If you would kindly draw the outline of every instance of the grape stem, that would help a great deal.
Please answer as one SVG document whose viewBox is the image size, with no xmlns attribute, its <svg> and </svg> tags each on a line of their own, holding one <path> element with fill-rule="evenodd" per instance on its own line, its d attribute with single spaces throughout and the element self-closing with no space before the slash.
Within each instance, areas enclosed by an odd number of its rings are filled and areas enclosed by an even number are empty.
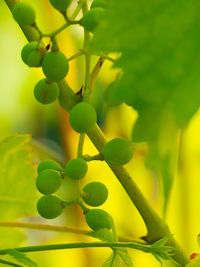
<svg viewBox="0 0 200 267">
<path fill-rule="evenodd" d="M 99 153 L 93 156 L 91 156 L 87 154 L 82 156 L 82 157 L 84 160 L 89 162 L 90 161 L 96 160 L 103 161 L 104 159 L 102 153 Z"/>
<path fill-rule="evenodd" d="M 142 217 L 145 223 L 147 230 L 147 235 L 146 240 L 151 243 L 162 238 L 170 235 L 170 231 L 167 224 L 154 210 L 144 196 L 134 181 L 128 173 L 124 167 L 115 167 L 109 166 L 124 188 L 133 203 Z M 104 135 L 100 128 L 96 125 L 88 134 L 88 136 L 99 152 L 101 152 L 103 145 L 107 142 Z M 185 254 L 174 238 L 173 238 L 168 241 L 168 244 L 175 248 L 175 253 L 173 256 L 173 258 L 184 267 L 189 261 L 188 257 Z M 21 26 L 22 30 L 29 41 L 33 41 L 36 39 L 36 35 L 33 31 L 29 31 L 26 27 Z M 65 80 L 61 81 L 63 82 L 59 82 L 59 86 L 66 90 L 67 93 L 70 89 Z M 13 6 L 18 1 L 14 0 L 4 0 L 11 10 Z M 81 8 L 81 5 L 84 5 L 85 1 L 80 1 L 77 7 L 77 12 L 79 12 Z M 69 98 L 71 102 L 74 103 L 74 97 L 70 90 Z M 89 80 L 89 64 L 87 64 L 87 85 Z M 89 39 L 89 33 L 87 33 L 88 41 Z M 89 57 L 87 57 L 87 63 L 88 61 Z M 7 252 L 4 250 L 4 254 Z"/>
<path fill-rule="evenodd" d="M 92 232 L 85 229 L 82 229 L 73 227 L 57 225 L 46 224 L 36 223 L 18 222 L 2 221 L 4 222 L 0 222 L 0 227 L 22 228 L 36 230 L 50 231 L 59 232 L 64 232 L 77 234 L 86 235 L 91 233 Z M 132 238 L 120 235 L 119 234 L 118 239 L 121 242 L 132 242 L 144 244 L 145 243 L 143 240 L 137 239 Z"/>
<path fill-rule="evenodd" d="M 94 247 L 98 248 L 102 247 L 103 248 L 107 247 L 110 248 L 129 248 L 142 251 L 146 253 L 155 253 L 159 252 L 159 247 L 154 247 L 150 245 L 141 244 L 133 242 L 81 242 L 79 243 L 71 243 L 57 244 L 47 245 L 31 246 L 14 248 L 6 249 L 0 249 L 0 255 L 5 255 L 12 249 L 16 250 L 20 252 L 34 252 L 43 251 L 56 250 L 65 249 L 84 248 L 90 248 Z"/>
<path fill-rule="evenodd" d="M 85 137 L 85 134 L 83 133 L 82 132 L 79 136 L 79 140 L 77 152 L 77 157 L 80 157 L 81 158 L 83 154 L 83 149 Z"/>
<path fill-rule="evenodd" d="M 89 103 L 90 89 L 90 72 L 91 58 L 90 54 L 86 49 L 85 51 L 85 70 L 85 85 L 83 99 L 84 101 L 88 101 Z M 90 37 L 90 33 L 86 30 L 84 28 L 84 40 L 83 49 L 85 49 L 91 38 Z M 88 11 L 88 9 L 87 0 L 86 0 L 83 5 L 82 8 L 83 14 Z"/>
<path fill-rule="evenodd" d="M 68 62 L 80 56 L 85 54 L 85 52 L 83 51 L 81 51 L 77 53 L 68 58 Z"/>
</svg>

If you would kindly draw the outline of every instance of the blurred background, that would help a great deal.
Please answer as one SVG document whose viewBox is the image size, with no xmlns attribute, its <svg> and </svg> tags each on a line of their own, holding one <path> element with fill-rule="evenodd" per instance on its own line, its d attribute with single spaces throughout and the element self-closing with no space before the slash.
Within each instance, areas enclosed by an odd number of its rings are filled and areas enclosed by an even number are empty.
<svg viewBox="0 0 200 267">
<path fill-rule="evenodd" d="M 70 128 L 67 113 L 61 109 L 57 103 L 45 106 L 38 103 L 33 96 L 34 85 L 43 77 L 42 71 L 38 69 L 30 69 L 22 62 L 20 54 L 23 47 L 27 42 L 17 23 L 13 19 L 10 12 L 5 3 L 1 0 L 0 7 L 0 90 L 1 94 L 0 101 L 0 140 L 15 133 L 32 134 L 32 140 L 30 144 L 34 153 L 34 171 L 40 160 L 51 158 L 55 159 L 65 165 L 68 160 L 76 156 L 78 140 L 78 135 Z M 200 184 L 200 113 L 198 112 L 192 119 L 186 129 L 180 133 L 180 140 L 179 163 L 176 169 L 174 183 L 169 202 L 166 218 L 172 232 L 188 254 L 199 251 L 197 236 L 200 231 L 200 196 L 199 192 Z M 114 219 L 118 234 L 138 239 L 146 234 L 145 226 L 140 216 L 116 178 L 104 162 L 90 162 L 87 176 L 81 182 L 82 187 L 90 181 L 100 181 L 106 184 L 109 190 L 109 198 L 102 208 L 111 213 Z M 114 137 L 121 137 L 130 138 L 133 125 L 137 118 L 137 113 L 131 108 L 125 105 L 112 108 L 108 108 L 104 103 L 103 93 L 108 84 L 116 78 L 117 70 L 112 69 L 112 62 L 105 61 L 96 83 L 92 97 L 92 102 L 98 113 L 98 122 L 108 140 Z M 110 253 L 110 249 L 80 249 L 33 253 L 29 256 L 43 267 L 67 266 L 74 267 L 99 267 Z M 162 215 L 162 194 L 158 180 L 152 171 L 145 166 L 145 158 L 147 154 L 147 144 L 135 144 L 134 157 L 127 165 L 128 170 L 143 193 L 160 215 Z M 51 243 L 76 242 L 94 240 L 84 236 L 68 233 L 45 232 L 30 230 L 24 230 L 26 237 L 19 245 L 31 245 Z M 62 16 L 52 8 L 47 0 L 30 2 L 37 12 L 37 24 L 44 33 L 53 31 L 64 23 Z M 81 211 L 78 207 L 74 206 L 66 209 L 65 213 L 57 219 L 49 221 L 39 217 L 35 209 L 33 216 L 19 218 L 20 221 L 30 222 L 49 223 L 83 228 L 88 229 Z M 77 26 L 73 26 L 58 35 L 58 42 L 62 51 L 69 57 L 78 52 L 78 49 L 82 47 L 83 31 Z M 66 80 L 76 93 L 84 82 L 84 57 L 70 61 L 70 70 Z M 129 251 L 135 266 L 161 266 L 152 256 L 136 251 Z M 64 199 L 69 198 L 74 184 L 68 180 L 59 193 Z M 97 152 L 87 137 L 84 147 L 84 153 L 92 155 Z M 0 246 L 13 246 L 12 235 L 8 234 L 4 237 L 6 242 Z M 92 57 L 92 67 L 96 64 L 98 57 Z M 164 266 L 173 266 L 167 261 Z"/>
</svg>

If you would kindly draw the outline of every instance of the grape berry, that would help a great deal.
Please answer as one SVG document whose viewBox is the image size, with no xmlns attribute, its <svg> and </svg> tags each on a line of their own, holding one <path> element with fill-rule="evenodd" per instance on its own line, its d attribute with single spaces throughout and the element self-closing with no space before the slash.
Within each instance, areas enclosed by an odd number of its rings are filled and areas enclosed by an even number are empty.
<svg viewBox="0 0 200 267">
<path fill-rule="evenodd" d="M 38 201 L 37 206 L 38 213 L 44 218 L 49 219 L 53 219 L 59 216 L 62 212 L 64 208 L 62 205 L 62 200 L 59 198 L 55 196 L 51 195 L 44 195 L 46 196 L 42 196 Z"/>
<path fill-rule="evenodd" d="M 42 104 L 49 104 L 55 102 L 59 95 L 59 88 L 56 82 L 50 82 L 46 79 L 41 79 L 36 85 L 34 89 L 34 95 L 37 100 Z"/>
<path fill-rule="evenodd" d="M 49 169 L 60 171 L 63 171 L 62 167 L 55 161 L 53 160 L 45 160 L 41 162 L 40 163 L 38 166 L 37 170 L 38 174 L 43 171 Z"/>
<path fill-rule="evenodd" d="M 86 133 L 90 131 L 95 125 L 97 119 L 97 115 L 95 110 L 93 106 L 85 102 L 80 102 L 82 103 L 79 103 L 73 107 L 69 114 L 69 121 L 72 128 L 77 132 L 82 133 Z"/>
<path fill-rule="evenodd" d="M 104 12 L 104 9 L 99 7 L 96 7 L 86 12 L 83 16 L 80 22 L 81 25 L 88 31 L 93 33 L 99 24 L 99 23 Z"/>
<path fill-rule="evenodd" d="M 12 9 L 12 13 L 15 20 L 21 25 L 32 25 L 35 21 L 36 16 L 35 12 L 31 6 L 25 3 L 19 2 L 14 5 Z"/>
<path fill-rule="evenodd" d="M 56 192 L 59 188 L 61 186 L 62 178 L 61 174 L 55 170 L 49 169 L 45 170 L 44 170 L 39 173 L 36 182 L 36 186 L 39 192 L 46 195 L 49 195 Z"/>
<path fill-rule="evenodd" d="M 70 178 L 74 180 L 78 180 L 83 178 L 86 175 L 88 167 L 86 161 L 85 161 L 81 158 L 76 158 L 71 160 L 66 164 L 65 171 L 64 171 L 66 175 Z"/>
<path fill-rule="evenodd" d="M 21 53 L 21 57 L 24 63 L 28 65 L 30 67 L 40 67 L 42 63 L 42 60 L 46 52 L 44 47 L 39 43 L 35 41 L 29 43 L 24 46 Z"/>
<path fill-rule="evenodd" d="M 72 0 L 50 0 L 51 5 L 56 9 L 63 12 L 66 10 L 69 5 L 71 1 Z"/>
<path fill-rule="evenodd" d="M 104 228 L 111 229 L 113 226 L 113 220 L 109 213 L 101 209 L 91 209 L 86 213 L 85 218 L 88 225 L 91 229 L 95 231 Z"/>
<path fill-rule="evenodd" d="M 108 196 L 108 191 L 106 187 L 103 183 L 97 182 L 92 182 L 88 184 L 82 189 L 83 193 L 82 198 L 86 204 L 90 205 L 91 206 L 96 207 L 101 205 L 107 200 Z"/>
<path fill-rule="evenodd" d="M 102 153 L 105 160 L 108 164 L 115 166 L 119 166 L 123 165 L 127 163 L 131 160 L 133 153 L 133 146 L 131 142 L 123 138 L 115 138 L 105 144 L 102 150 Z"/>
<path fill-rule="evenodd" d="M 49 81 L 58 82 L 64 79 L 68 72 L 69 68 L 68 61 L 64 54 L 62 52 L 58 51 L 54 52 L 50 52 L 46 54 L 43 60 L 42 64 L 42 68 L 45 75 Z"/>
</svg>

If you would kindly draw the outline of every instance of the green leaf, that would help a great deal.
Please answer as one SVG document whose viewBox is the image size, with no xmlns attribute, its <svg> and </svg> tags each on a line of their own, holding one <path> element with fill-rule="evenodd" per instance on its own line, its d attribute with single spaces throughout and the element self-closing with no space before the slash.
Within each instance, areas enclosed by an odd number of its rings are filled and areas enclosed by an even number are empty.
<svg viewBox="0 0 200 267">
<path fill-rule="evenodd" d="M 172 234 L 170 235 L 165 237 L 161 239 L 160 239 L 152 244 L 151 247 L 155 248 L 156 247 L 161 247 L 165 245 L 166 243 L 167 242 L 171 239 L 173 238 L 174 234 Z"/>
<path fill-rule="evenodd" d="M 133 267 L 133 265 L 131 257 L 129 255 L 127 250 L 122 248 L 117 248 L 119 249 L 116 249 L 117 254 L 119 255 L 122 260 L 126 265 L 128 267 Z"/>
<path fill-rule="evenodd" d="M 35 199 L 37 199 L 37 194 L 35 188 L 36 165 L 34 164 L 32 156 L 31 149 L 27 144 L 30 140 L 30 136 L 24 135 L 15 135 L 7 138 L 1 141 L 0 146 L 0 178 L 1 176 L 0 185 L 0 214 L 1 220 L 11 220 L 28 215 L 34 215 L 36 212 L 35 203 Z"/>
<path fill-rule="evenodd" d="M 20 252 L 14 249 L 9 249 L 11 250 L 8 250 L 7 254 L 10 255 L 16 260 L 20 263 L 22 263 L 26 266 L 31 267 L 37 267 L 37 264 L 31 260 L 31 259 L 26 256 L 26 254 Z"/>
<path fill-rule="evenodd" d="M 172 1 L 168 0 L 152 0 L 147 5 L 146 1 L 127 0 L 123 1 L 110 0 L 108 4 L 107 10 L 104 15 L 104 21 L 97 30 L 94 35 L 93 41 L 90 45 L 90 49 L 97 52 L 121 52 L 121 56 L 114 66 L 123 70 L 123 74 L 117 84 L 115 92 L 117 96 L 127 103 L 135 108 L 139 113 L 138 123 L 140 127 L 135 129 L 137 132 L 136 136 L 143 136 L 143 139 L 148 140 L 155 135 L 162 124 L 167 122 L 162 120 L 162 113 L 168 112 L 174 116 L 176 123 L 179 127 L 184 127 L 197 110 L 200 102 L 200 92 L 199 88 L 200 82 L 199 70 L 200 66 L 200 54 L 199 50 L 200 38 L 199 34 L 200 26 L 198 11 L 200 7 L 200 2 L 196 0 L 189 1 L 185 0 L 181 2 L 177 0 Z M 147 125 L 153 122 L 153 128 Z"/>
<path fill-rule="evenodd" d="M 113 252 L 104 263 L 102 266 L 103 267 L 121 267 L 120 257 L 119 256 L 116 252 L 116 250 L 113 251 Z"/>
<path fill-rule="evenodd" d="M 89 233 L 86 233 L 86 235 L 91 236 L 95 238 L 100 239 L 102 241 L 113 242 L 114 240 L 113 234 L 107 229 L 105 228 L 103 228 L 96 231 L 93 231 Z"/>
</svg>

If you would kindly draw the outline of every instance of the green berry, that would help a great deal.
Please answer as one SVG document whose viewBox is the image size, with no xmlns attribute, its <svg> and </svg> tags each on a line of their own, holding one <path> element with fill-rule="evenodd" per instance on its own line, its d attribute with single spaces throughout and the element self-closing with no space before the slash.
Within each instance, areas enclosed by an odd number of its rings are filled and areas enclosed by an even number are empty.
<svg viewBox="0 0 200 267">
<path fill-rule="evenodd" d="M 43 57 L 45 53 L 45 49 L 42 45 L 35 41 L 34 41 L 25 45 L 21 53 L 21 57 L 25 64 L 26 64 L 31 67 L 40 67 L 42 62 Z"/>
<path fill-rule="evenodd" d="M 61 166 L 56 161 L 52 160 L 45 160 L 41 162 L 40 163 L 38 166 L 37 170 L 38 174 L 43 171 L 49 169 L 60 171 L 62 171 L 63 170 Z"/>
<path fill-rule="evenodd" d="M 32 25 L 35 21 L 36 15 L 34 9 L 29 5 L 25 3 L 20 2 L 18 3 L 17 3 L 13 6 L 12 11 L 13 16 L 17 22 L 21 25 Z"/>
<path fill-rule="evenodd" d="M 80 22 L 80 23 L 86 30 L 90 32 L 94 32 L 94 31 L 97 27 L 98 26 L 102 16 L 104 12 L 104 9 L 102 8 L 93 8 L 85 13 L 82 18 Z"/>
<path fill-rule="evenodd" d="M 36 186 L 39 192 L 46 195 L 49 195 L 56 192 L 59 188 L 61 186 L 62 178 L 61 174 L 55 170 L 48 169 L 39 173 L 39 174 L 36 181 Z"/>
<path fill-rule="evenodd" d="M 90 131 L 95 125 L 97 118 L 96 112 L 93 106 L 87 103 L 83 102 L 79 103 L 73 107 L 69 114 L 69 121 L 72 128 L 77 132 L 82 133 L 86 133 Z"/>
<path fill-rule="evenodd" d="M 108 164 L 116 166 L 120 166 L 125 164 L 129 162 L 131 160 L 133 153 L 133 146 L 131 142 L 123 138 L 115 138 L 105 144 L 102 150 L 103 156 L 105 160 Z"/>
<path fill-rule="evenodd" d="M 41 79 L 36 85 L 34 89 L 34 95 L 37 100 L 42 104 L 49 104 L 55 102 L 59 95 L 59 88 L 56 82 L 50 82 L 45 79 Z"/>
<path fill-rule="evenodd" d="M 109 213 L 101 209 L 91 209 L 86 213 L 85 218 L 88 225 L 91 229 L 95 231 L 104 228 L 111 229 L 113 225 L 113 220 Z"/>
<path fill-rule="evenodd" d="M 72 0 L 50 0 L 51 5 L 56 9 L 60 11 L 65 11 L 69 5 L 71 1 Z"/>
<path fill-rule="evenodd" d="M 42 196 L 38 201 L 37 206 L 38 213 L 44 218 L 49 219 L 53 219 L 59 216 L 62 212 L 64 208 L 63 208 L 61 199 L 58 198 L 58 197 L 51 195 L 44 195 L 46 196 Z"/>
<path fill-rule="evenodd" d="M 101 205 L 107 200 L 108 196 L 108 192 L 107 188 L 103 183 L 97 182 L 92 182 L 88 184 L 82 189 L 83 193 L 82 199 L 83 199 L 85 203 L 91 206 L 96 207 Z"/>
<path fill-rule="evenodd" d="M 49 81 L 58 82 L 64 79 L 68 72 L 69 68 L 68 61 L 64 54 L 62 52 L 58 51 L 54 52 L 50 52 L 46 54 L 43 60 L 42 64 L 42 68 L 45 75 Z"/>
<path fill-rule="evenodd" d="M 107 6 L 106 1 L 104 0 L 94 0 L 92 3 L 91 8 L 90 6 L 91 9 L 96 8 L 106 8 Z"/>
<path fill-rule="evenodd" d="M 78 180 L 83 178 L 86 175 L 88 167 L 86 161 L 81 158 L 77 158 L 70 160 L 66 165 L 65 170 L 65 174 L 70 178 L 74 180 Z"/>
</svg>

